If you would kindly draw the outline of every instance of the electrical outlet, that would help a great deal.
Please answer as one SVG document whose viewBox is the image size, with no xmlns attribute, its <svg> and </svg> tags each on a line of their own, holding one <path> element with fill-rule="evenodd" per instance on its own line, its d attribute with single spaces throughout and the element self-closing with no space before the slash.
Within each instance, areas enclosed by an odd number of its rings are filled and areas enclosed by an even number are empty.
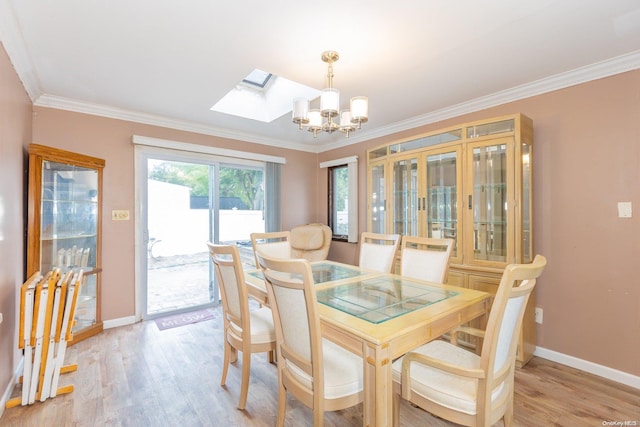
<svg viewBox="0 0 640 427">
<path fill-rule="evenodd" d="M 112 210 L 112 220 L 116 221 L 119 220 L 128 220 L 130 219 L 129 212 L 128 210 Z"/>
<path fill-rule="evenodd" d="M 535 310 L 535 322 L 538 324 L 542 324 L 543 322 L 543 309 L 539 307 L 536 307 Z"/>
</svg>

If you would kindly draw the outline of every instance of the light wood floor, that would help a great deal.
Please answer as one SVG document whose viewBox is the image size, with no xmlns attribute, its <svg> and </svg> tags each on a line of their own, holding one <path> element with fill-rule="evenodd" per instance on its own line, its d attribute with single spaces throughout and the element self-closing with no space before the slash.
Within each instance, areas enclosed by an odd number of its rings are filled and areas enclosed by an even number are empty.
<svg viewBox="0 0 640 427">
<path fill-rule="evenodd" d="M 252 359 L 252 374 L 246 411 L 236 410 L 239 393 L 240 366 L 231 367 L 225 388 L 219 386 L 222 356 L 220 316 L 218 309 L 214 320 L 162 331 L 152 321 L 108 330 L 99 335 L 78 343 L 69 349 L 66 363 L 78 363 L 78 371 L 61 375 L 61 385 L 74 384 L 75 390 L 71 393 L 28 406 L 6 409 L 0 421 L 0 426 L 275 426 L 277 406 L 277 379 L 275 366 L 267 362 L 266 355 L 254 355 Z M 629 421 L 640 427 L 640 391 L 535 357 L 525 368 L 516 372 L 515 425 L 522 426 L 603 426 L 605 421 Z M 403 403 L 401 410 L 401 426 L 453 426 L 419 409 Z M 326 413 L 325 426 L 362 426 L 362 405 L 347 410 Z M 286 426 L 308 426 L 312 424 L 310 411 L 290 397 L 287 404 Z M 20 396 L 20 385 L 14 389 L 13 396 Z"/>
</svg>

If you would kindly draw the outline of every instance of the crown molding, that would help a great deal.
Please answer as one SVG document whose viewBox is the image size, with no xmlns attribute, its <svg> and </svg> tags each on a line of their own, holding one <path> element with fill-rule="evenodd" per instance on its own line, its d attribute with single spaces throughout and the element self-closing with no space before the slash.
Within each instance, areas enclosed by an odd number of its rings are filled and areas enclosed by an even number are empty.
<svg viewBox="0 0 640 427">
<path fill-rule="evenodd" d="M 284 148 L 302 151 L 318 152 L 316 146 L 307 146 L 293 142 L 280 140 L 275 140 L 258 135 L 227 129 L 204 125 L 187 121 L 169 118 L 164 116 L 156 115 L 98 104 L 52 95 L 43 94 L 34 102 L 35 106 L 51 108 L 110 118 L 157 126 L 201 134 Z"/>
<path fill-rule="evenodd" d="M 24 88 L 33 103 L 42 93 L 38 79 L 29 55 L 24 43 L 23 37 L 18 27 L 13 8 L 11 4 L 8 0 L 0 0 L 0 40 L 17 74 L 22 83 Z"/>
<path fill-rule="evenodd" d="M 381 127 L 362 135 L 370 139 L 376 138 L 411 129 L 474 112 L 542 94 L 630 71 L 640 69 L 640 50 L 624 55 L 545 78 L 468 101 L 395 123 L 385 127 Z M 332 148 L 337 148 L 346 144 L 340 144 Z"/>
</svg>

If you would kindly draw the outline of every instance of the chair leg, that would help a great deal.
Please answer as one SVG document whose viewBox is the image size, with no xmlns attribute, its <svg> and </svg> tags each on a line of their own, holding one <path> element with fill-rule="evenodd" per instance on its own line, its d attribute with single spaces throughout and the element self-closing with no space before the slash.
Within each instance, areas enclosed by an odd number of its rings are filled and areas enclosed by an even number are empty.
<svg viewBox="0 0 640 427">
<path fill-rule="evenodd" d="M 510 427 L 513 425 L 514 415 L 513 407 L 513 403 L 512 403 L 508 405 L 506 409 L 503 417 L 504 427 Z"/>
<path fill-rule="evenodd" d="M 221 380 L 220 385 L 223 386 L 226 384 L 226 379 L 229 365 L 230 361 L 230 356 L 231 348 L 225 337 L 225 342 L 223 352 L 223 368 Z"/>
<path fill-rule="evenodd" d="M 237 362 L 238 356 L 237 352 L 238 353 L 236 348 L 232 346 L 230 346 L 230 363 L 234 363 Z"/>
<path fill-rule="evenodd" d="M 278 409 L 277 422 L 276 427 L 284 427 L 285 414 L 286 410 L 286 401 L 287 397 L 286 390 L 284 387 L 280 377 L 279 382 L 278 405 Z"/>
<path fill-rule="evenodd" d="M 314 424 L 313 422 L 314 427 L 323 427 L 324 419 L 324 412 L 322 409 L 318 408 L 314 408 L 313 411 Z"/>
<path fill-rule="evenodd" d="M 243 356 L 242 361 L 242 372 L 241 389 L 240 400 L 239 404 L 238 409 L 243 410 L 245 409 L 248 393 L 250 373 L 251 357 L 251 352 L 246 349 L 242 353 Z"/>
</svg>

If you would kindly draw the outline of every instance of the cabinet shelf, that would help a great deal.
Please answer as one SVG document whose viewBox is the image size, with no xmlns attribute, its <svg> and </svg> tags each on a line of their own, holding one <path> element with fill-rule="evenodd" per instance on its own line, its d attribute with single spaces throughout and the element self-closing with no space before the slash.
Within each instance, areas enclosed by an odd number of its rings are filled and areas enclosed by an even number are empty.
<svg viewBox="0 0 640 427">
<path fill-rule="evenodd" d="M 47 236 L 43 236 L 41 240 L 44 241 L 53 241 L 68 240 L 79 239 L 96 238 L 98 234 L 75 234 L 73 235 L 61 235 Z"/>
</svg>

